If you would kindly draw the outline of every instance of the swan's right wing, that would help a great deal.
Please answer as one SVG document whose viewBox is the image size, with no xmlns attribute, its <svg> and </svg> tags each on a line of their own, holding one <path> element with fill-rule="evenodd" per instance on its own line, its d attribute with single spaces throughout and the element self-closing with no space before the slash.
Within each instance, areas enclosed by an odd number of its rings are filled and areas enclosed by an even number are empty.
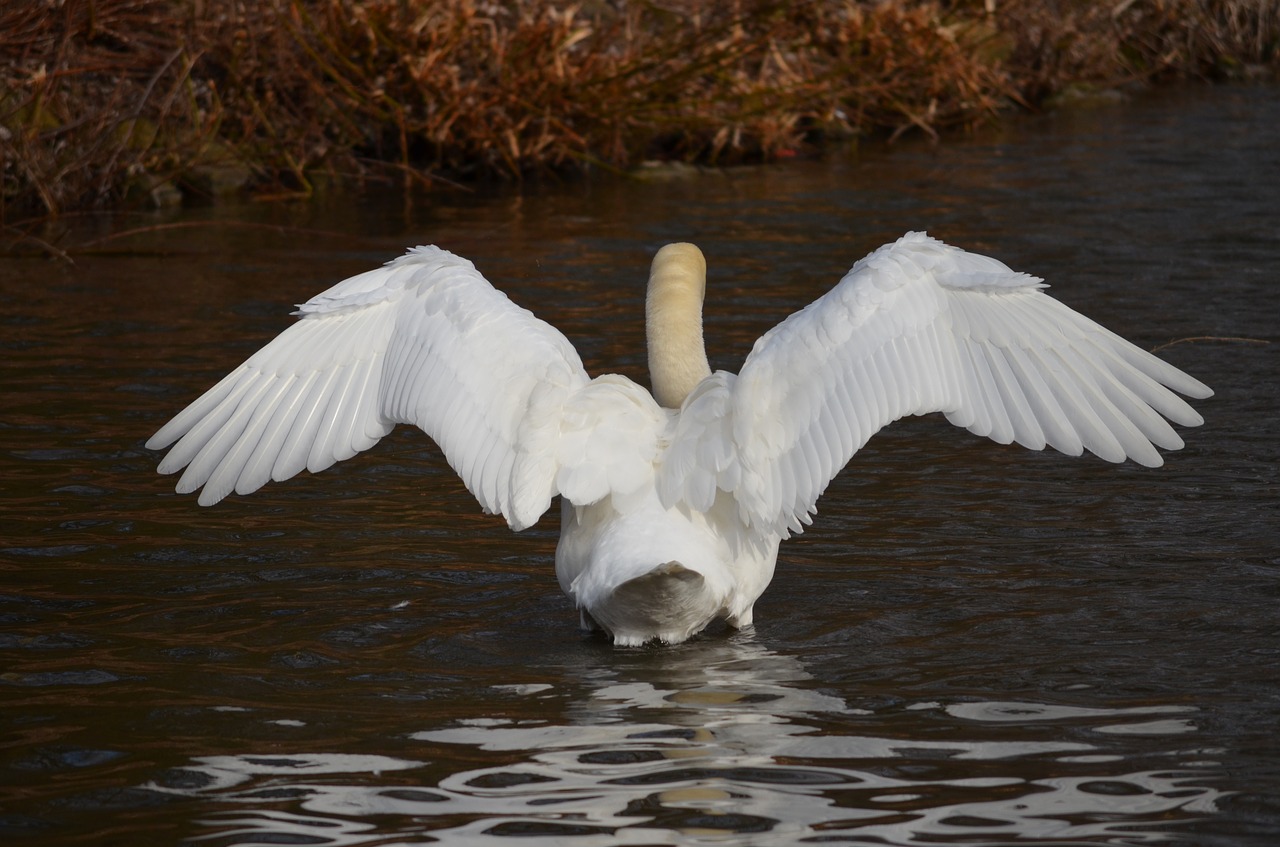
<svg viewBox="0 0 1280 847">
<path fill-rule="evenodd" d="M 533 524 L 546 509 L 556 491 L 558 442 L 565 401 L 589 382 L 577 352 L 560 332 L 513 303 L 485 280 L 470 262 L 434 247 L 418 248 L 382 268 L 345 280 L 299 308 L 302 318 L 174 418 L 146 443 L 155 450 L 178 441 L 158 469 L 165 474 L 187 467 L 176 488 L 182 494 L 204 487 L 198 502 L 209 506 L 233 491 L 245 494 L 272 480 L 285 480 L 305 468 L 315 472 L 372 446 L 397 423 L 415 423 L 439 444 L 448 461 L 487 511 L 504 515 L 515 530 Z"/>
<path fill-rule="evenodd" d="M 1203 419 L 1169 387 L 1194 398 L 1212 394 L 1205 385 L 1043 293 L 1041 280 L 1012 270 L 995 260 L 955 248 L 914 232 L 859 261 L 834 289 L 763 336 L 754 347 L 736 381 L 723 374 L 710 379 L 687 399 L 676 438 L 661 481 L 664 501 L 706 506 L 717 489 L 732 493 L 742 518 L 756 528 L 785 536 L 807 523 L 825 486 L 877 430 L 899 417 L 943 411 L 951 422 L 1002 443 L 1017 442 L 1034 450 L 1049 445 L 1074 456 L 1086 449 L 1114 463 L 1129 458 L 1151 467 L 1163 462 L 1156 448 L 1177 449 L 1184 443 L 1164 418 L 1193 427 Z"/>
</svg>

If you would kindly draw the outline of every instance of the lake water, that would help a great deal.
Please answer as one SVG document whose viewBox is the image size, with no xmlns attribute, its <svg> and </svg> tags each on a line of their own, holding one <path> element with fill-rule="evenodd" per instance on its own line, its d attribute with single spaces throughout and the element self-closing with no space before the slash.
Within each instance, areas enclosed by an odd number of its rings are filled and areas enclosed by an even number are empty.
<svg viewBox="0 0 1280 847">
<path fill-rule="evenodd" d="M 63 247 L 145 227 L 71 252 L 75 266 L 25 255 L 0 257 L 3 322 L 0 583 L 0 838 L 7 844 L 583 845 L 738 844 L 1280 844 L 1280 558 L 1277 554 L 1280 364 L 1280 87 L 1160 91 L 1126 103 L 1022 120 L 938 147 L 915 143 L 769 167 L 637 183 L 607 178 L 406 197 L 392 190 L 307 204 L 229 207 L 73 221 Z M 176 494 L 142 443 L 164 421 L 288 323 L 291 305 L 416 243 L 437 243 L 471 258 L 499 288 L 567 332 L 593 372 L 617 371 L 643 381 L 642 295 L 651 253 L 669 240 L 698 241 L 710 260 L 708 335 L 714 366 L 736 369 L 757 334 L 828 288 L 857 257 L 913 228 L 1047 278 L 1053 294 L 1148 349 L 1190 337 L 1160 353 L 1218 391 L 1197 405 L 1207 420 L 1159 470 L 1001 447 L 929 418 L 899 422 L 874 438 L 827 491 L 812 530 L 786 544 L 752 632 L 712 631 L 682 646 L 621 650 L 582 632 L 552 573 L 556 514 L 519 536 L 482 514 L 424 435 L 403 428 L 360 458 L 205 509 Z"/>
</svg>

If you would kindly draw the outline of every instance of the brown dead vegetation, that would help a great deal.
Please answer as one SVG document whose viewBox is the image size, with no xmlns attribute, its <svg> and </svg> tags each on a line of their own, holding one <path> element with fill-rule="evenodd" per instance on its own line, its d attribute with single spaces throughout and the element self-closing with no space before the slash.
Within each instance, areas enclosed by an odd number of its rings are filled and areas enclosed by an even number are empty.
<svg viewBox="0 0 1280 847">
<path fill-rule="evenodd" d="M 1280 62 L 1280 0 L 1012 0 L 869 2 L 738 0 L 566 3 L 461 0 L 18 0 L 0 9 L 0 220 L 135 203 L 194 200 L 248 187 L 261 196 L 309 193 L 318 174 L 411 182 L 595 167 L 625 169 L 652 158 L 717 164 L 771 159 L 858 134 L 938 133 L 984 121 L 1011 105 L 1030 109 L 1074 85 L 1108 86 L 1171 77 L 1229 78 Z"/>
</svg>

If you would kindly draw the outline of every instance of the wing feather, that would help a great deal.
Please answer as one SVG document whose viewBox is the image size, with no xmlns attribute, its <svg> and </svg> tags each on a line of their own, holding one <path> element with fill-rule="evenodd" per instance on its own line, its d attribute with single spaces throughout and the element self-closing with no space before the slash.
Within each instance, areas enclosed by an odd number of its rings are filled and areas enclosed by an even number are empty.
<svg viewBox="0 0 1280 847">
<path fill-rule="evenodd" d="M 164 445 L 171 444 L 217 408 L 228 395 L 240 387 L 240 372 L 233 372 L 226 376 L 162 427 L 148 442 Z M 186 465 L 195 451 L 180 463 L 175 453 L 170 453 L 161 464 L 161 473 L 170 473 Z"/>
<path fill-rule="evenodd" d="M 243 394 L 238 396 L 238 401 L 234 410 L 221 424 L 219 428 L 200 449 L 190 464 L 179 485 L 191 486 L 193 477 L 201 476 L 207 479 L 220 465 L 232 451 L 237 439 L 249 426 L 253 409 L 270 387 L 270 382 L 259 380 L 251 384 Z"/>
<path fill-rule="evenodd" d="M 1009 359 L 1009 351 L 988 342 L 983 344 L 983 352 L 992 368 L 1003 406 L 1008 416 L 1013 429 L 1013 440 L 1030 450 L 1042 450 L 1046 445 L 1046 436 L 1029 403 L 1025 390 L 1013 372 Z"/>
<path fill-rule="evenodd" d="M 309 454 L 307 467 L 309 472 L 316 473 L 333 465 L 339 458 L 340 448 L 337 442 L 337 425 L 348 407 L 358 404 L 358 399 L 354 395 L 356 388 L 354 381 L 356 363 L 352 362 L 337 367 L 334 381 L 324 410 L 320 415 L 320 424 Z"/>
<path fill-rule="evenodd" d="M 282 387 L 279 400 L 237 482 L 237 493 L 246 494 L 259 488 L 270 480 L 276 458 L 280 455 L 290 429 L 300 410 L 300 402 L 306 395 L 317 377 L 315 373 L 304 376 L 291 375 Z"/>
<path fill-rule="evenodd" d="M 961 347 L 967 352 L 969 368 L 980 391 L 980 396 L 975 395 L 975 402 L 981 409 L 985 417 L 984 425 L 981 429 L 970 427 L 970 431 L 982 436 L 988 437 L 1001 444 L 1007 444 L 1012 441 L 1013 427 L 1007 407 L 992 369 L 990 354 L 985 345 L 969 340 Z"/>
<path fill-rule="evenodd" d="M 321 414 L 327 406 L 327 397 L 337 373 L 333 371 L 316 371 L 307 393 L 303 399 L 298 413 L 287 435 L 280 453 L 273 464 L 271 478 L 276 481 L 283 481 L 306 469 L 313 442 L 321 424 Z"/>
<path fill-rule="evenodd" d="M 257 387 L 252 381 L 248 381 L 238 385 L 210 410 L 206 416 L 197 420 L 189 435 L 179 442 L 169 456 L 159 467 L 160 473 L 171 473 L 198 459 L 211 438 L 215 437 L 222 426 L 232 419 L 243 397 Z"/>
<path fill-rule="evenodd" d="M 1083 444 L 1071 421 L 1070 416 L 1062 407 L 1059 401 L 1057 388 L 1051 375 L 1044 371 L 1034 349 L 1027 349 L 1020 346 L 1011 346 L 1006 349 L 1010 356 L 1011 368 L 1027 399 L 1033 415 L 1044 431 L 1047 444 L 1065 455 L 1078 456 L 1083 453 Z"/>
</svg>

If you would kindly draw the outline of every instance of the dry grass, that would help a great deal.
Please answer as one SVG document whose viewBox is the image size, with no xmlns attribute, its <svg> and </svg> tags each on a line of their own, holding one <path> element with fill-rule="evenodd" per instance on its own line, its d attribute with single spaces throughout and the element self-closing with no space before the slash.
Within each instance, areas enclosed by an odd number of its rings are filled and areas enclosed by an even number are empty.
<svg viewBox="0 0 1280 847">
<path fill-rule="evenodd" d="M 155 201 L 178 185 L 190 201 L 215 191 L 220 167 L 262 195 L 307 194 L 316 173 L 412 181 L 600 166 L 624 169 L 648 158 L 724 163 L 794 154 L 833 136 L 918 131 L 931 135 L 984 121 L 1012 103 L 1032 108 L 1066 87 L 1178 76 L 1220 77 L 1280 61 L 1280 0 L 1011 0 L 867 2 L 745 0 L 585 1 L 580 5 L 466 0 L 61 0 L 19 0 L 0 9 L 0 219 Z"/>
</svg>

